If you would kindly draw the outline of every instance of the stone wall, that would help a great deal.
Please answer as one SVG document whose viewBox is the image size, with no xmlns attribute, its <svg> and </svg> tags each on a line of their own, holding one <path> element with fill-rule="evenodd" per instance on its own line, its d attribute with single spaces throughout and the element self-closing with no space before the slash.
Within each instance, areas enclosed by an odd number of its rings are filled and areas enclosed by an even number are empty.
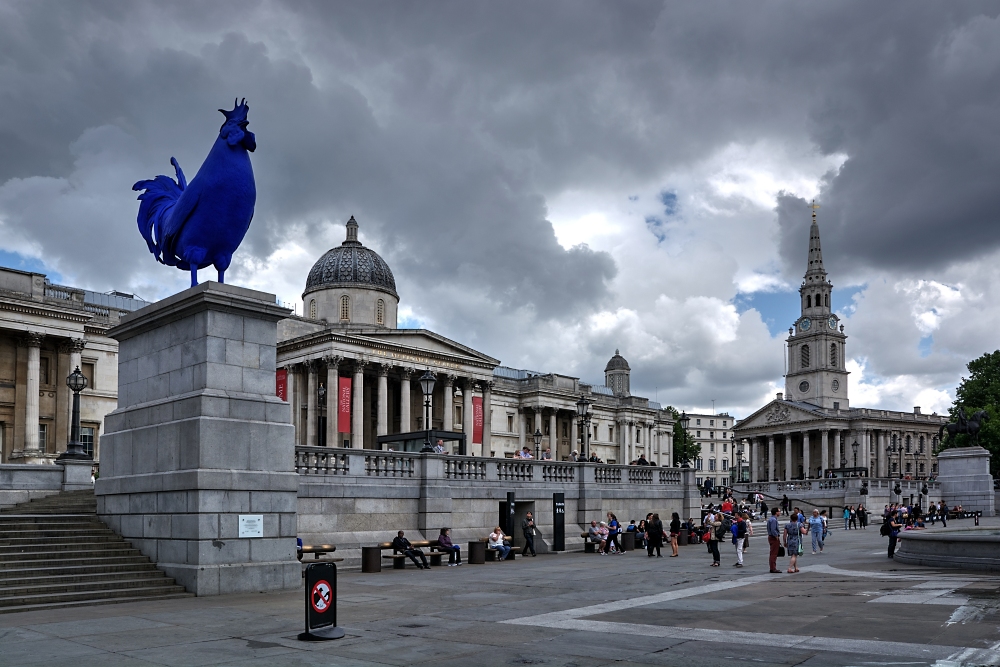
<svg viewBox="0 0 1000 667">
<path fill-rule="evenodd" d="M 16 464 L 0 464 L 0 508 L 7 507 L 57 493 L 62 489 L 64 477 L 64 466 L 43 464 L 38 465 Z"/>
<path fill-rule="evenodd" d="M 514 491 L 518 518 L 531 508 L 539 531 L 535 546 L 544 551 L 552 546 L 553 493 L 564 493 L 566 506 L 565 534 L 567 550 L 581 549 L 580 534 L 591 520 L 603 520 L 607 512 L 614 512 L 623 523 L 644 518 L 647 512 L 657 512 L 666 522 L 674 510 L 684 517 L 698 516 L 698 499 L 693 470 L 686 469 L 533 461 L 309 447 L 296 447 L 296 469 L 299 473 L 298 534 L 304 543 L 334 543 L 347 566 L 360 562 L 360 547 L 391 540 L 400 529 L 412 539 L 436 539 L 441 527 L 450 527 L 456 544 L 485 537 L 498 522 L 500 505 Z M 515 544 L 521 540 L 520 531 L 515 529 Z"/>
</svg>

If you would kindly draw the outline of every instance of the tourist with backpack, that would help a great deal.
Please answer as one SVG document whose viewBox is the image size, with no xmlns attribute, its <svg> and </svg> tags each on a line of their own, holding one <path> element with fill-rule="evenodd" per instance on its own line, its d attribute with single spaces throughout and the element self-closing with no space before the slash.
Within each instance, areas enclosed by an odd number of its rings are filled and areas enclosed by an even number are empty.
<svg viewBox="0 0 1000 667">
<path fill-rule="evenodd" d="M 732 535 L 732 540 L 736 551 L 737 561 L 733 566 L 743 568 L 743 555 L 747 533 L 747 524 L 745 519 L 742 515 L 737 515 L 731 525 L 730 531 Z"/>
<path fill-rule="evenodd" d="M 881 535 L 889 537 L 888 554 L 888 558 L 894 558 L 894 553 L 896 546 L 899 532 L 903 527 L 895 515 L 890 515 L 883 524 Z"/>
</svg>

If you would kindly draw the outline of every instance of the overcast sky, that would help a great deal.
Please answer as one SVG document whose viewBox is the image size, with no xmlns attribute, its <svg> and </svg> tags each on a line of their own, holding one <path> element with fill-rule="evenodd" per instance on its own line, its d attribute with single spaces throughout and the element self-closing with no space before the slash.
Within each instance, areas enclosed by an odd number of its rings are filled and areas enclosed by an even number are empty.
<svg viewBox="0 0 1000 667">
<path fill-rule="evenodd" d="M 784 337 L 798 310 L 797 288 L 805 271 L 810 199 L 817 198 L 825 262 L 847 335 L 852 406 L 946 411 L 967 361 L 996 348 L 1000 326 L 1000 27 L 997 3 L 905 3 L 405 2 L 18 2 L 0 1 L 0 264 L 49 272 L 54 280 L 102 291 L 115 288 L 155 300 L 187 287 L 187 274 L 154 262 L 136 228 L 134 181 L 170 171 L 172 155 L 193 179 L 223 120 L 217 109 L 246 96 L 259 149 L 252 156 L 258 192 L 255 220 L 226 280 L 299 302 L 309 266 L 328 248 L 341 242 L 349 215 L 358 218 L 363 242 L 380 253 L 393 269 L 401 299 L 401 326 L 424 326 L 515 366 L 602 381 L 604 364 L 618 347 L 631 364 L 633 392 L 690 410 L 716 408 L 743 417 L 782 389 Z"/>
</svg>

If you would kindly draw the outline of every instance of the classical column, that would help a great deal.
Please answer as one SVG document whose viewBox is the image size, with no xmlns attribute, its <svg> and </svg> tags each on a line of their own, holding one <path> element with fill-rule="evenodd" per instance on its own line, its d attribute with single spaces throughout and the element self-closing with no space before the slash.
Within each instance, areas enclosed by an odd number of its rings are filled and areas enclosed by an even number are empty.
<svg viewBox="0 0 1000 667">
<path fill-rule="evenodd" d="M 491 449 L 492 410 L 491 399 L 493 384 L 492 380 L 479 383 L 483 394 L 483 420 L 482 443 L 482 455 L 486 456 Z"/>
<path fill-rule="evenodd" d="M 351 446 L 355 449 L 364 449 L 364 376 L 363 372 L 366 362 L 359 359 L 354 361 L 354 375 L 352 385 L 352 409 L 351 432 Z"/>
<path fill-rule="evenodd" d="M 876 444 L 877 477 L 882 478 L 886 477 L 886 463 L 885 440 L 885 431 L 881 429 L 877 431 Z"/>
<path fill-rule="evenodd" d="M 527 421 L 526 414 L 526 408 L 520 407 L 518 408 L 519 422 L 519 433 L 518 450 L 521 450 L 525 446 L 526 442 Z"/>
<path fill-rule="evenodd" d="M 571 420 L 570 454 L 575 450 L 575 451 L 579 452 L 581 447 L 578 441 L 580 436 L 579 427 L 579 423 L 575 416 Z M 553 452 L 554 459 L 557 453 Z"/>
<path fill-rule="evenodd" d="M 534 425 L 532 433 L 530 435 L 531 439 L 529 445 L 529 449 L 533 448 L 534 444 L 534 433 L 541 431 L 542 421 L 542 409 L 540 406 L 535 408 L 533 412 L 534 417 L 533 421 Z"/>
<path fill-rule="evenodd" d="M 820 432 L 821 438 L 821 464 L 822 468 L 820 472 L 820 478 L 825 477 L 827 471 L 829 467 L 829 452 L 828 431 L 824 429 Z"/>
<path fill-rule="evenodd" d="M 300 426 L 300 406 L 298 396 L 297 365 L 291 364 L 284 367 L 286 371 L 287 383 L 286 392 L 291 414 L 291 420 L 294 430 L 294 441 L 295 445 L 301 445 L 303 436 Z"/>
<path fill-rule="evenodd" d="M 444 375 L 443 396 L 443 416 L 442 431 L 453 431 L 454 399 L 454 382 L 457 376 L 450 374 Z"/>
<path fill-rule="evenodd" d="M 557 413 L 556 409 L 552 409 L 549 416 L 549 428 L 550 432 L 549 437 L 549 448 L 550 446 L 552 456 L 555 457 L 557 450 Z"/>
<path fill-rule="evenodd" d="M 784 477 L 785 481 L 792 481 L 792 440 L 791 433 L 789 432 L 784 434 L 783 433 L 785 452 L 785 473 Z"/>
<path fill-rule="evenodd" d="M 39 438 L 39 401 L 40 379 L 40 349 L 44 336 L 37 333 L 29 332 L 23 342 L 28 348 L 26 390 L 24 450 L 38 451 L 40 447 Z"/>
<path fill-rule="evenodd" d="M 810 440 L 808 431 L 802 431 L 802 447 L 803 453 L 802 457 L 803 463 L 803 478 L 808 479 L 813 477 L 810 471 L 810 466 L 811 462 L 810 457 Z"/>
<path fill-rule="evenodd" d="M 758 482 L 759 452 L 759 439 L 756 437 L 750 437 L 750 481 L 754 483 Z"/>
<path fill-rule="evenodd" d="M 768 481 L 776 481 L 775 451 L 774 434 L 767 435 L 768 441 Z"/>
<path fill-rule="evenodd" d="M 841 467 L 841 461 L 843 458 L 843 438 L 841 430 L 838 429 L 834 431 L 834 456 L 833 467 L 837 468 Z"/>
<path fill-rule="evenodd" d="M 326 422 L 326 443 L 328 447 L 338 447 L 343 443 L 339 442 L 338 426 L 339 410 L 339 356 L 327 356 L 325 360 L 327 367 Z"/>
<path fill-rule="evenodd" d="M 378 382 L 377 389 L 378 393 L 377 400 L 377 435 L 388 435 L 388 393 L 387 378 L 389 366 L 385 364 L 378 364 L 376 370 L 377 370 Z"/>
<path fill-rule="evenodd" d="M 308 379 L 307 408 L 307 423 L 306 430 L 307 436 L 306 443 L 310 446 L 318 446 L 318 412 L 317 408 L 318 402 L 318 363 L 314 360 L 310 360 L 307 364 Z"/>
<path fill-rule="evenodd" d="M 467 452 L 472 453 L 473 441 L 472 443 L 474 429 L 473 400 L 475 388 L 475 382 L 470 378 L 465 378 L 463 385 L 463 408 L 462 415 L 463 421 L 462 430 L 466 437 L 467 448 Z"/>
<path fill-rule="evenodd" d="M 409 367 L 405 367 L 401 369 L 400 386 L 400 432 L 407 433 L 412 431 L 411 406 L 411 378 L 416 369 Z"/>
</svg>

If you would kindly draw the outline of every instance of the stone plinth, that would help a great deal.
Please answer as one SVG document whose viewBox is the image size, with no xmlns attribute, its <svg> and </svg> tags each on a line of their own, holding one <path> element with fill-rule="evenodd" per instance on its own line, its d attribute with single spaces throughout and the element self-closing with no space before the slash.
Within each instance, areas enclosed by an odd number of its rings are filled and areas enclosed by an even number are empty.
<svg viewBox="0 0 1000 667">
<path fill-rule="evenodd" d="M 294 470 L 293 429 L 288 405 L 275 396 L 276 323 L 290 311 L 277 306 L 273 295 L 209 281 L 126 316 L 108 335 L 119 341 L 119 406 L 106 417 L 106 431 L 102 438 L 101 474 L 95 488 L 100 518 L 157 563 L 159 567 L 197 596 L 298 587 L 301 573 L 295 555 L 297 476 Z M 263 515 L 263 537 L 239 537 L 239 515 Z"/>
<path fill-rule="evenodd" d="M 945 450 L 938 454 L 939 475 L 938 480 L 941 485 L 941 496 L 950 508 L 954 508 L 960 505 L 967 511 L 982 511 L 985 516 L 995 516 L 995 493 L 990 472 L 990 453 L 982 447 L 963 447 Z"/>
</svg>

